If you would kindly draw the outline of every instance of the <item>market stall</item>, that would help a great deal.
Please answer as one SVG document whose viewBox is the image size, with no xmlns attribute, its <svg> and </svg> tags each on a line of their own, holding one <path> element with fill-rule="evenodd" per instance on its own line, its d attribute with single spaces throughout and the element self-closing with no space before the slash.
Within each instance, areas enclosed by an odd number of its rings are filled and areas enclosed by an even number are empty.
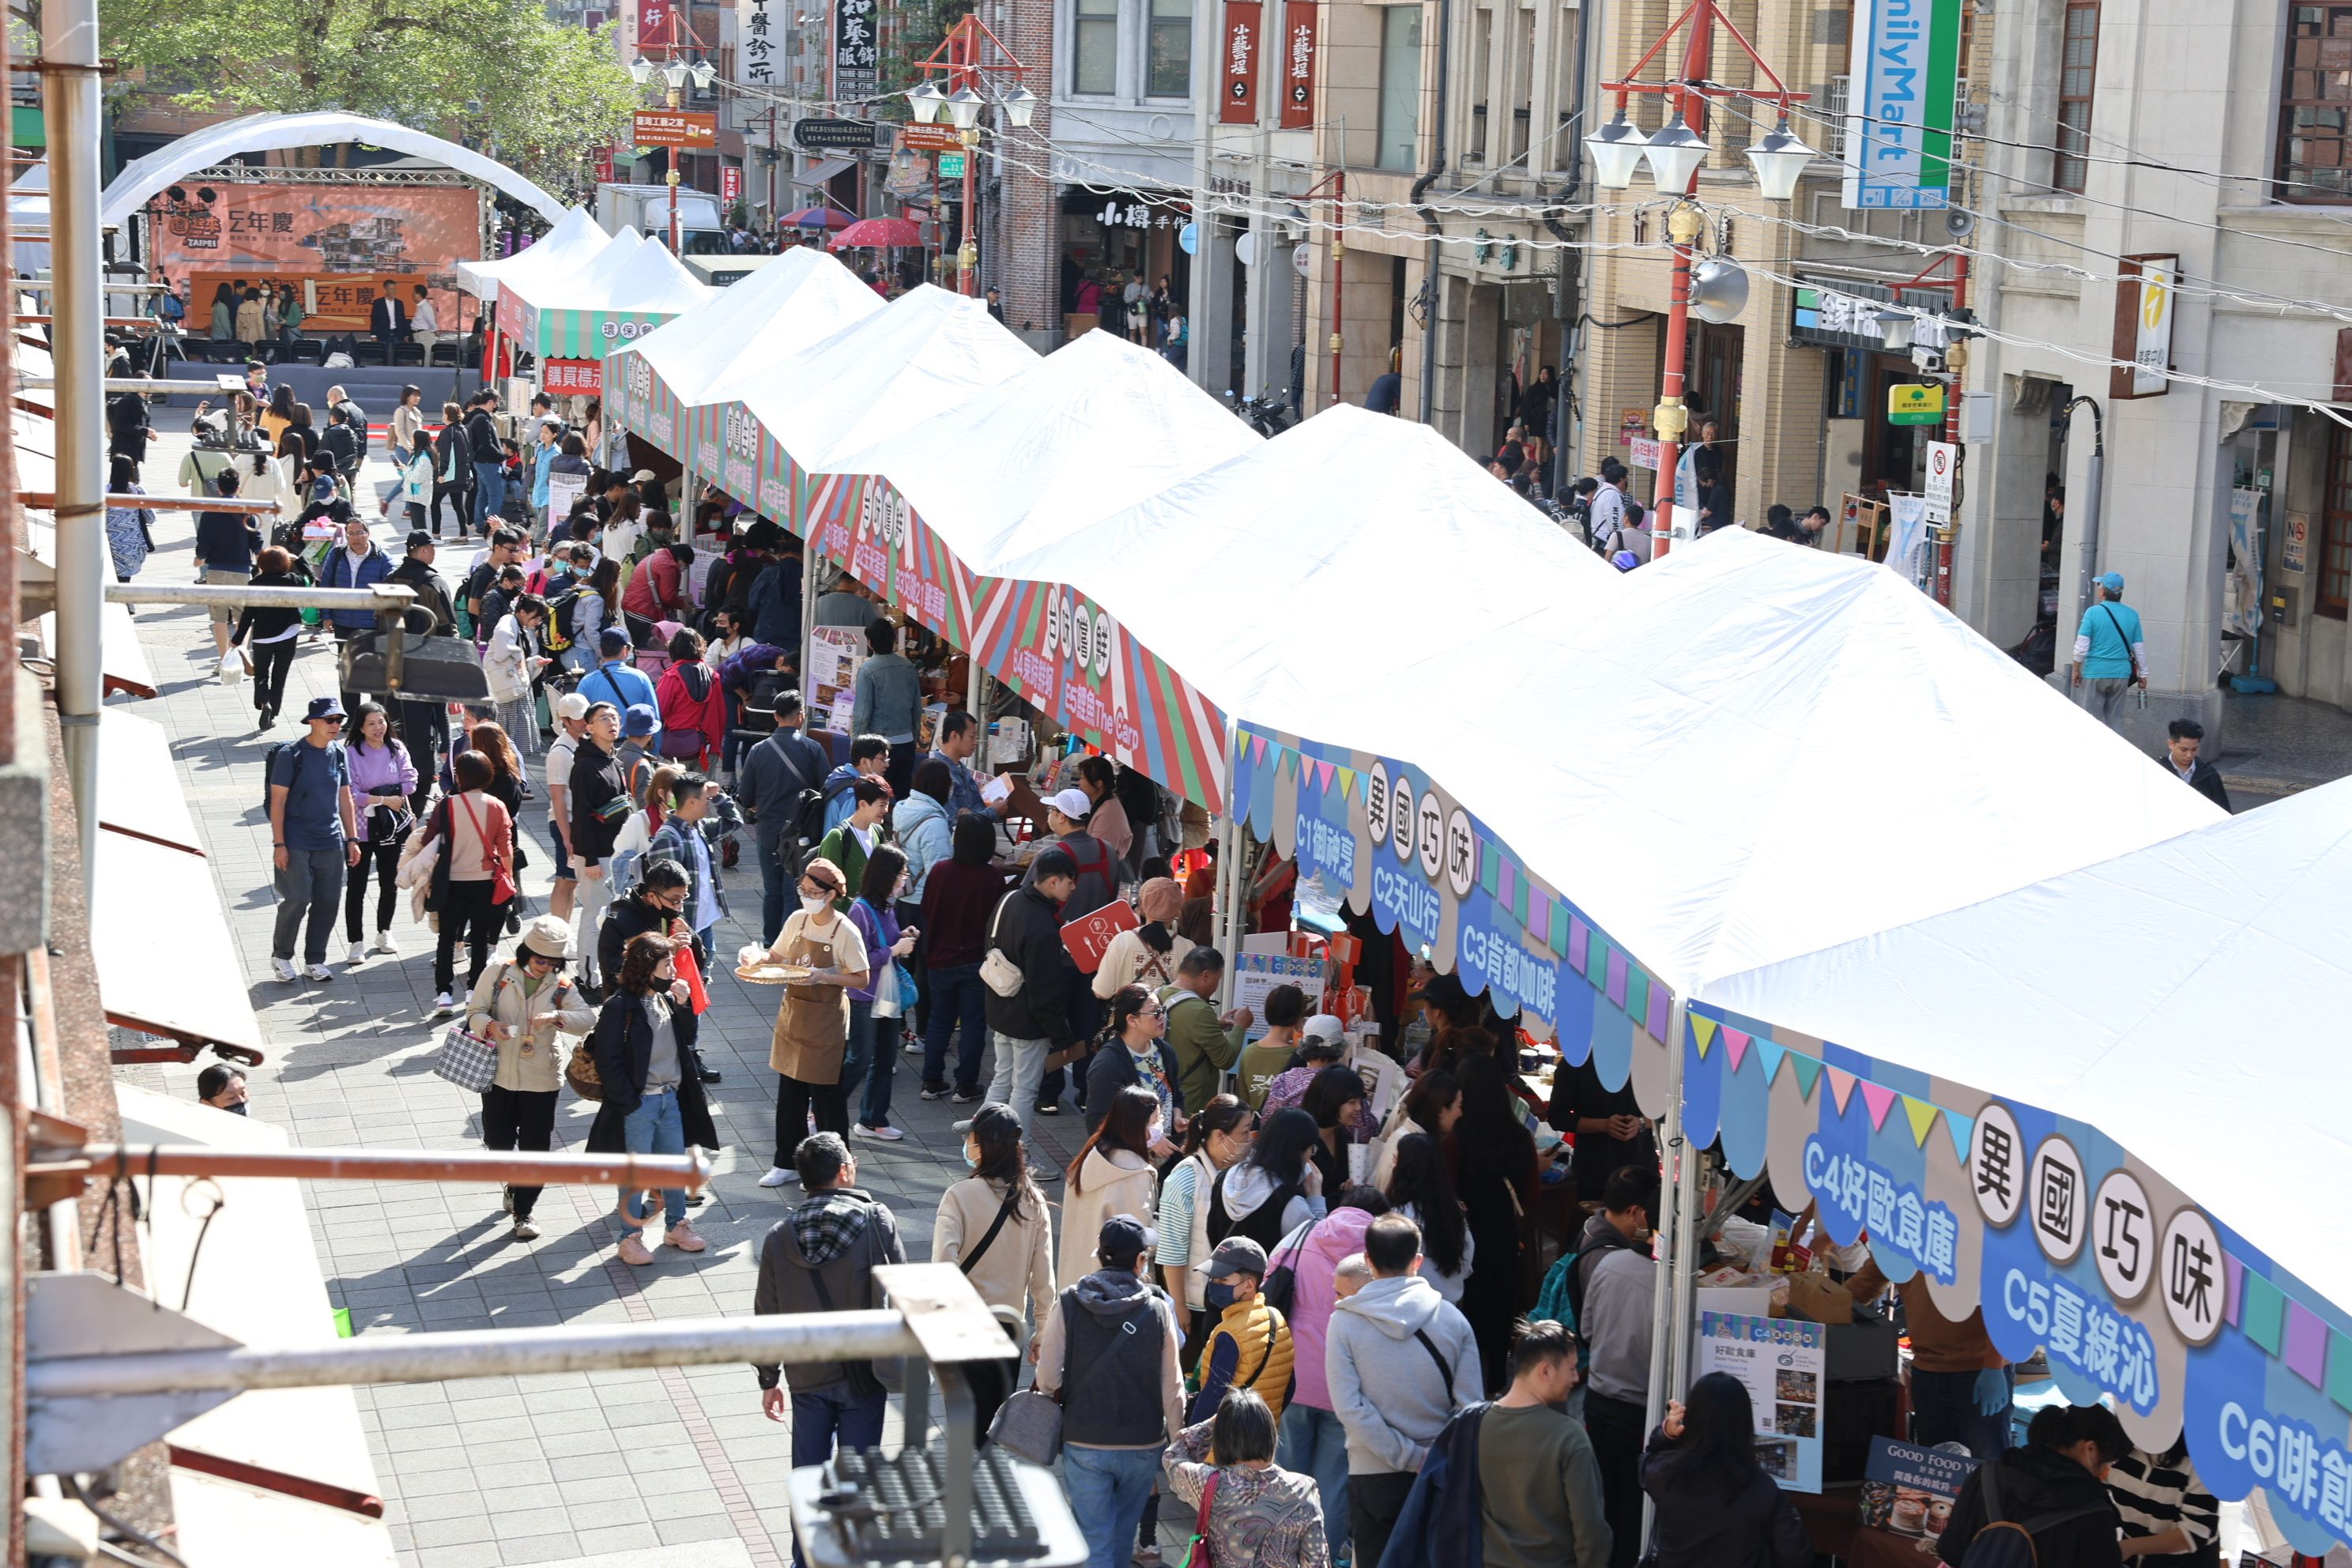
<svg viewBox="0 0 2352 1568">
<path fill-rule="evenodd" d="M 1949 912 L 1706 983 L 1698 991 L 1685 1047 L 1687 1118 L 1694 1139 L 1719 1138 L 1736 1174 L 1766 1174 L 1785 1207 L 1813 1202 L 1834 1241 L 1868 1232 L 1871 1255 L 1897 1280 L 1923 1273 L 1939 1308 L 1956 1318 L 1980 1306 L 1995 1345 L 2014 1362 L 2043 1349 L 2059 1390 L 2074 1404 L 2106 1399 L 2141 1446 L 2161 1450 L 2184 1426 L 2199 1476 L 2224 1500 L 2265 1489 L 2271 1517 L 2298 1550 L 2316 1556 L 2352 1541 L 2352 1271 L 2324 1205 L 2348 1170 L 2340 1121 L 2352 1068 L 2314 1032 L 2352 978 L 2346 887 L 2352 877 L 2352 781 L 2342 781 Z"/>
<path fill-rule="evenodd" d="M 567 275 L 502 285 L 496 309 L 496 334 L 516 352 L 535 355 L 541 389 L 561 395 L 597 395 L 601 391 L 604 357 L 611 349 L 633 341 L 712 298 L 716 291 L 695 279 L 663 246 L 626 230 L 585 266 Z"/>
<path fill-rule="evenodd" d="M 585 208 L 576 206 L 567 209 L 561 219 L 535 243 L 504 258 L 459 261 L 456 269 L 460 288 L 487 301 L 495 300 L 502 284 L 518 284 L 561 276 L 585 265 L 612 242 Z"/>
</svg>

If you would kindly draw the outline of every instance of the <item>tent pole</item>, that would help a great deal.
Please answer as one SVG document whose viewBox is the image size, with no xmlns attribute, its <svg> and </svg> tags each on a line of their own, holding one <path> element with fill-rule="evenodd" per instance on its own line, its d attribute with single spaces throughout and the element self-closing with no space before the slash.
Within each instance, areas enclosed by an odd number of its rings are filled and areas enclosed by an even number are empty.
<svg viewBox="0 0 2352 1568">
<path fill-rule="evenodd" d="M 1696 1271 L 1690 1266 L 1695 1245 L 1698 1163 L 1696 1152 L 1685 1147 L 1684 1122 L 1685 1004 L 1678 995 L 1670 1007 L 1668 1035 L 1670 1059 L 1668 1110 L 1660 1132 L 1673 1193 L 1666 1205 L 1671 1244 L 1657 1262 L 1645 1430 L 1656 1430 L 1669 1400 L 1679 1397 L 1687 1364 L 1691 1292 L 1695 1290 Z M 1642 1534 L 1645 1544 L 1654 1526 L 1654 1504 L 1644 1495 Z M 1654 1232 L 1668 1228 L 1658 1214 L 1651 1215 Z"/>
</svg>

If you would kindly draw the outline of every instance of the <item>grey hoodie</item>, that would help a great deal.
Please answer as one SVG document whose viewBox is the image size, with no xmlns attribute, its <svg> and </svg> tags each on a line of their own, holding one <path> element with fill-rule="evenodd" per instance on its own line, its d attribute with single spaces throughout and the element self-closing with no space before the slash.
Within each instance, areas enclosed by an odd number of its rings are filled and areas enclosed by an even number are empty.
<svg viewBox="0 0 2352 1568">
<path fill-rule="evenodd" d="M 1164 1435 L 1150 1442 L 1078 1444 L 1083 1447 L 1157 1447 L 1184 1428 L 1184 1400 L 1179 1353 L 1182 1333 L 1168 1298 L 1155 1287 L 1128 1269 L 1104 1268 L 1076 1281 L 1043 1314 L 1036 1341 L 1035 1387 L 1051 1395 L 1064 1390 L 1074 1311 L 1108 1325 L 1129 1320 L 1146 1303 L 1161 1317 L 1160 1346 L 1156 1368 L 1131 1364 L 1119 1369 L 1129 1375 L 1120 1378 L 1107 1369 L 1087 1369 L 1101 1385 L 1100 1397 L 1118 1402 L 1152 1396 L 1139 1394 L 1140 1387 L 1149 1387 L 1157 1397 Z M 1094 1394 L 1073 1387 L 1071 1395 L 1089 1404 Z M 1132 1418 L 1141 1412 L 1129 1407 L 1114 1413 L 1120 1418 Z M 1080 1427 L 1090 1413 L 1082 1403 Z"/>
<path fill-rule="evenodd" d="M 1483 1396 L 1484 1382 L 1475 1334 L 1464 1315 L 1418 1275 L 1375 1279 L 1335 1307 L 1328 1331 L 1326 1363 L 1332 1405 L 1345 1430 L 1349 1474 L 1416 1472 L 1452 1413 Z M 1440 1356 L 1453 1371 L 1450 1389 L 1437 1363 Z M 1414 1337 L 1417 1330 L 1435 1347 L 1435 1356 Z"/>
</svg>

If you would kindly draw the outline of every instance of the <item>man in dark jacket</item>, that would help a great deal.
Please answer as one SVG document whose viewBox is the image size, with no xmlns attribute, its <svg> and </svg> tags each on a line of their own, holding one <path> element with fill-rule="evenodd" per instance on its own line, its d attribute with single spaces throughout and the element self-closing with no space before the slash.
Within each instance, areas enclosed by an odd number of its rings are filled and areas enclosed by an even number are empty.
<svg viewBox="0 0 2352 1568">
<path fill-rule="evenodd" d="M 492 415 L 498 399 L 495 394 L 484 390 L 471 400 L 465 423 L 465 434 L 475 478 L 472 518 L 476 528 L 487 537 L 492 531 L 492 521 L 505 500 L 505 454 Z"/>
<path fill-rule="evenodd" d="M 337 471 L 356 494 L 356 485 L 365 442 L 365 429 L 354 430 L 343 406 L 331 406 L 328 410 L 328 427 L 320 434 L 319 444 L 321 452 L 332 460 Z"/>
<path fill-rule="evenodd" d="M 2204 733 L 2201 724 L 2192 720 L 2181 719 L 2169 721 L 2166 763 L 2176 776 L 2228 813 L 2232 809 L 2220 772 L 2212 763 L 2202 758 L 2200 752 Z"/>
<path fill-rule="evenodd" d="M 788 884 L 798 869 L 804 839 L 814 824 L 803 820 L 801 802 L 805 792 L 820 788 L 827 770 L 824 752 L 803 734 L 803 707 L 798 692 L 782 692 L 775 699 L 775 730 L 745 752 L 739 769 L 740 798 L 753 826 L 755 849 L 762 880 L 762 942 L 772 946 L 786 917 Z"/>
<path fill-rule="evenodd" d="M 1037 1099 L 1047 1056 L 1071 1047 L 1075 1038 L 1069 1017 L 1069 999 L 1078 985 L 1077 971 L 1061 938 L 1062 908 L 1076 888 L 1076 867 L 1066 851 L 1055 847 L 1039 852 L 1022 887 L 1009 895 L 992 920 L 992 949 L 1003 952 L 1022 973 L 1023 986 L 1009 998 L 991 988 L 984 1001 L 995 1055 L 994 1077 L 986 1099 L 1011 1107 L 1026 1132 L 1032 1108 L 1045 1109 Z"/>
<path fill-rule="evenodd" d="M 794 1163 L 807 1195 L 771 1229 L 761 1245 L 753 1310 L 757 1314 L 873 1310 L 884 1305 L 874 1268 L 908 1260 L 891 1210 L 856 1185 L 857 1164 L 839 1134 L 820 1131 L 800 1142 Z M 788 1382 L 793 1467 L 824 1464 L 841 1448 L 867 1448 L 880 1445 L 887 1401 L 885 1388 L 870 1361 L 802 1363 L 782 1370 L 774 1364 L 755 1366 L 764 1414 L 775 1422 L 786 1420 Z"/>
<path fill-rule="evenodd" d="M 389 581 L 409 588 L 416 595 L 412 608 L 425 610 L 433 616 L 429 635 L 445 636 L 453 634 L 456 628 L 454 606 L 435 565 L 436 547 L 434 536 L 418 529 L 406 535 L 404 561 L 390 573 Z"/>
<path fill-rule="evenodd" d="M 446 704 L 440 700 L 415 700 L 401 698 L 394 706 L 403 739 L 417 766 L 418 783 L 412 806 L 420 813 L 443 759 L 448 754 L 450 740 Z M 455 614 L 447 591 L 435 567 L 436 549 L 435 535 L 415 529 L 406 536 L 404 558 L 390 575 L 389 581 L 409 588 L 415 595 L 410 614 L 422 610 L 432 616 L 429 635 L 448 636 L 456 630 Z"/>
<path fill-rule="evenodd" d="M 204 511 L 197 514 L 195 549 L 202 582 L 207 584 L 241 587 L 252 579 L 254 563 L 266 543 L 252 514 L 235 511 Z M 214 606 L 211 616 L 216 655 L 226 656 L 231 630 L 239 614 L 235 605 Z M 236 496 L 241 481 L 237 470 L 232 466 L 216 475 L 213 487 L 221 497 Z"/>
<path fill-rule="evenodd" d="M 585 717 L 586 731 L 580 738 L 570 783 L 572 858 L 581 876 L 579 943 L 585 971 L 587 956 L 597 952 L 596 930 L 612 900 L 613 894 L 606 866 L 629 805 L 626 785 L 615 751 L 620 742 L 620 714 L 610 703 L 592 703 Z M 591 988 L 608 978 L 601 969 L 582 978 Z"/>
<path fill-rule="evenodd" d="M 787 542 L 779 557 L 753 578 L 742 603 L 752 617 L 751 634 L 756 641 L 787 647 L 798 646 L 801 635 L 803 565 L 793 545 Z"/>
</svg>

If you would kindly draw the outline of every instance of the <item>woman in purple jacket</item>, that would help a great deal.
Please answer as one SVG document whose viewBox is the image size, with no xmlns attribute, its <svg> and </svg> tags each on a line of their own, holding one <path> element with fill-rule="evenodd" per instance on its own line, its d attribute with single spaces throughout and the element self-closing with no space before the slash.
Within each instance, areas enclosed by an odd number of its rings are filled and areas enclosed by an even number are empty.
<svg viewBox="0 0 2352 1568">
<path fill-rule="evenodd" d="M 863 1074 L 866 1079 L 860 1115 L 852 1131 L 856 1136 L 887 1142 L 903 1139 L 903 1131 L 888 1123 L 893 1078 L 902 1042 L 905 1012 L 914 1000 L 905 974 L 893 961 L 910 954 L 920 932 L 918 927 L 902 928 L 892 910 L 908 879 L 906 857 L 896 846 L 877 845 L 867 860 L 859 895 L 848 911 L 872 959 L 868 989 L 849 991 L 851 1011 L 842 1076 L 845 1096 Z M 890 988 L 895 1005 L 887 1016 L 876 1017 L 876 1000 L 884 988 Z"/>
<path fill-rule="evenodd" d="M 398 951 L 390 932 L 395 901 L 395 876 L 402 851 L 415 824 L 409 804 L 418 783 L 417 772 L 402 742 L 392 736 L 386 709 L 373 701 L 356 703 L 347 721 L 345 735 L 352 792 L 358 804 L 359 860 L 346 882 L 345 923 L 351 965 L 360 965 L 368 952 L 394 955 Z M 372 949 L 362 946 L 362 915 L 370 880 L 377 882 L 376 940 Z"/>
</svg>

